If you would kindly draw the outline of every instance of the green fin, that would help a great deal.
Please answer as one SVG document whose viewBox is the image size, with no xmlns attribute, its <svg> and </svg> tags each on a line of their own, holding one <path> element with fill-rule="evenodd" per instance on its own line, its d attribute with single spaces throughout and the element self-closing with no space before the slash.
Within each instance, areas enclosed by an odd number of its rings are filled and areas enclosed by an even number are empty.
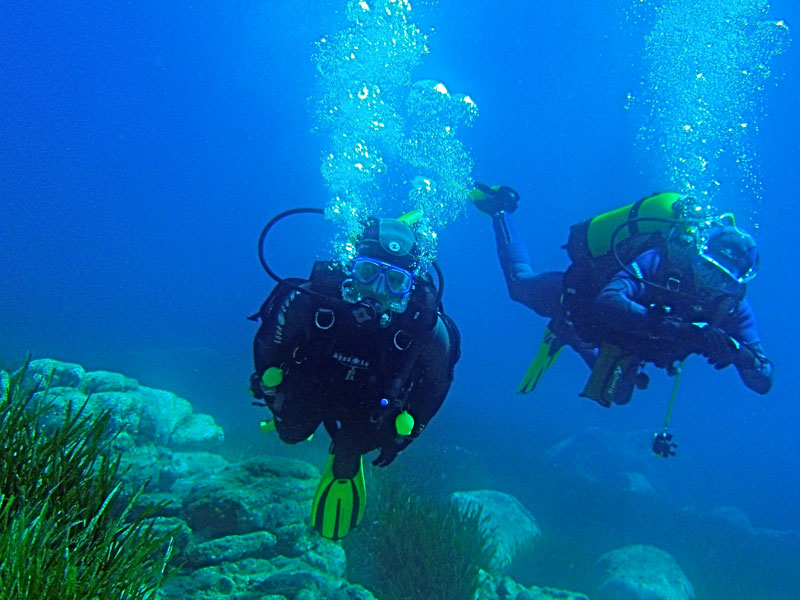
<svg viewBox="0 0 800 600">
<path fill-rule="evenodd" d="M 606 408 L 611 407 L 612 403 L 625 404 L 630 401 L 635 387 L 635 377 L 639 369 L 640 359 L 628 351 L 608 342 L 603 342 L 600 346 L 597 360 L 592 370 L 591 375 L 584 389 L 579 395 L 596 401 Z"/>
<path fill-rule="evenodd" d="M 352 529 L 358 525 L 363 517 L 366 503 L 366 489 L 363 471 L 363 460 L 359 457 L 358 470 L 352 479 L 336 478 L 333 473 L 334 454 L 330 454 L 322 474 L 313 499 L 311 515 L 311 526 L 325 538 L 336 540 L 346 536 Z"/>
<path fill-rule="evenodd" d="M 516 393 L 528 393 L 534 390 L 546 370 L 550 368 L 558 357 L 563 347 L 554 333 L 549 328 L 545 328 L 541 344 L 536 355 L 518 388 Z"/>
</svg>

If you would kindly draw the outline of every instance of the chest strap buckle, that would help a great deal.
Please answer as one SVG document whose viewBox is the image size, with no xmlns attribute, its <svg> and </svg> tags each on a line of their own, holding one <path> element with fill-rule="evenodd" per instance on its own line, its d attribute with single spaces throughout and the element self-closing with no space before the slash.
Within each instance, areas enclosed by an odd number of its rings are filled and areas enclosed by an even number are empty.
<svg viewBox="0 0 800 600">
<path fill-rule="evenodd" d="M 670 277 L 667 279 L 666 286 L 667 290 L 671 292 L 678 292 L 681 284 L 680 279 L 674 277 Z"/>
<path fill-rule="evenodd" d="M 335 324 L 335 314 L 333 310 L 324 308 L 319 308 L 315 314 L 314 321 L 317 328 L 323 330 L 328 330 Z"/>
<path fill-rule="evenodd" d="M 397 331 L 394 335 L 393 339 L 393 343 L 396 349 L 402 351 L 406 351 L 412 345 L 413 339 L 411 335 L 403 329 Z"/>
</svg>

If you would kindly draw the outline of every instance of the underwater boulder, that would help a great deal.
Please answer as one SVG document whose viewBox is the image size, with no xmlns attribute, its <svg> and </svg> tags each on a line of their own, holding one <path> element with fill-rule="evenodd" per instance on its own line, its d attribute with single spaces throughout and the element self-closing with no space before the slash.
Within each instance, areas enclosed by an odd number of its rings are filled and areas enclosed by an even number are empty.
<svg viewBox="0 0 800 600">
<path fill-rule="evenodd" d="M 627 480 L 627 484 L 626 491 L 647 496 L 652 495 L 656 495 L 656 491 L 648 479 L 643 474 L 636 472 L 625 472 L 625 476 Z"/>
<path fill-rule="evenodd" d="M 171 534 L 170 541 L 166 543 L 158 552 L 159 557 L 163 557 L 169 548 L 172 557 L 182 557 L 178 560 L 182 561 L 184 552 L 192 543 L 192 534 L 190 529 L 186 523 L 181 519 L 177 517 L 158 516 L 147 520 L 147 522 L 154 530 L 160 534 Z"/>
<path fill-rule="evenodd" d="M 523 586 L 507 576 L 494 576 L 485 572 L 481 572 L 481 579 L 475 600 L 590 600 L 583 594 L 555 588 L 534 586 L 528 587 Z"/>
<path fill-rule="evenodd" d="M 742 509 L 732 506 L 715 506 L 708 514 L 710 521 L 718 523 L 722 526 L 732 529 L 747 535 L 754 535 L 755 532 L 751 524 L 749 516 Z"/>
<path fill-rule="evenodd" d="M 88 395 L 100 392 L 124 392 L 134 390 L 140 387 L 139 383 L 136 379 L 127 377 L 123 374 L 105 371 L 91 371 L 85 373 L 82 382 L 82 390 Z"/>
<path fill-rule="evenodd" d="M 518 552 L 531 550 L 535 541 L 542 533 L 533 515 L 512 495 L 492 490 L 477 490 L 454 493 L 451 498 L 462 512 L 480 508 L 485 519 L 485 526 L 493 532 L 492 536 L 496 546 L 492 562 L 489 566 L 492 572 L 496 574 L 504 572 L 511 564 Z"/>
<path fill-rule="evenodd" d="M 70 387 L 57 386 L 49 388 L 46 393 L 42 390 L 35 393 L 32 397 L 31 406 L 39 406 L 46 402 L 50 407 L 48 411 L 42 415 L 41 424 L 45 430 L 49 431 L 62 425 L 68 410 L 74 415 L 85 406 L 84 411 L 90 413 L 95 413 L 96 402 L 92 401 L 81 390 Z"/>
<path fill-rule="evenodd" d="M 191 413 L 178 422 L 171 434 L 167 445 L 174 449 L 187 450 L 206 450 L 220 445 L 224 440 L 224 433 L 221 427 L 215 423 L 214 419 L 210 415 L 199 413 Z"/>
<path fill-rule="evenodd" d="M 62 362 L 52 359 L 37 359 L 29 361 L 21 385 L 21 389 L 29 389 L 39 385 L 43 387 L 49 381 L 51 387 L 65 387 L 81 389 L 85 371 L 80 364 Z"/>
<path fill-rule="evenodd" d="M 346 567 L 346 558 L 344 549 L 340 543 L 324 538 L 315 532 L 304 519 L 304 521 L 280 527 L 275 530 L 277 540 L 276 553 L 291 558 L 300 558 L 311 567 L 335 577 L 344 578 Z"/>
<path fill-rule="evenodd" d="M 192 405 L 186 400 L 169 391 L 161 390 L 140 386 L 135 392 L 142 406 L 142 422 L 140 428 L 140 434 L 155 443 L 161 445 L 166 445 L 178 423 L 193 412 Z"/>
<path fill-rule="evenodd" d="M 309 516 L 310 505 L 320 472 L 312 465 L 296 460 L 258 456 L 238 463 L 231 464 L 222 471 L 196 481 L 185 497 L 183 505 L 186 520 L 194 532 L 202 538 L 210 539 L 227 535 L 250 533 L 259 530 L 275 531 L 279 527 L 294 523 L 305 523 Z"/>
<path fill-rule="evenodd" d="M 107 391 L 93 394 L 89 396 L 89 403 L 87 408 L 91 414 L 98 415 L 104 412 L 108 412 L 109 418 L 107 433 L 114 436 L 124 432 L 134 440 L 139 437 L 139 433 L 141 417 L 141 404 L 136 396 L 127 392 Z"/>
<path fill-rule="evenodd" d="M 171 392 L 140 386 L 137 380 L 118 373 L 103 371 L 86 372 L 81 365 L 48 359 L 40 359 L 29 362 L 21 387 L 43 386 L 33 397 L 34 403 L 45 400 L 54 406 L 43 418 L 44 427 L 60 425 L 68 409 L 75 412 L 83 407 L 85 415 L 95 416 L 107 410 L 110 420 L 107 431 L 108 437 L 117 436 L 115 450 L 125 452 L 134 446 L 157 445 L 168 445 L 181 450 L 202 450 L 221 444 L 225 434 L 211 416 L 194 412 L 191 403 Z M 49 379 L 50 386 L 45 395 L 43 387 Z"/>
<path fill-rule="evenodd" d="M 611 489 L 623 491 L 631 491 L 639 493 L 652 490 L 652 486 L 648 480 L 653 471 L 652 464 L 654 455 L 649 446 L 653 434 L 644 430 L 626 432 L 609 432 L 596 427 L 588 427 L 576 434 L 550 447 L 546 452 L 544 457 L 547 463 L 562 471 L 576 475 L 591 482 L 600 484 Z"/>
<path fill-rule="evenodd" d="M 738 507 L 730 506 L 716 506 L 708 512 L 695 514 L 695 530 L 710 539 L 721 540 L 727 551 L 738 551 L 743 554 L 768 557 L 765 560 L 774 566 L 786 559 L 790 562 L 800 555 L 800 531 L 789 529 L 780 530 L 753 526 L 747 513 Z M 797 571 L 792 566 L 791 571 Z"/>
<path fill-rule="evenodd" d="M 668 553 L 653 546 L 641 545 L 630 545 L 613 550 L 600 557 L 594 566 L 596 586 L 596 591 L 591 596 L 592 600 L 690 600 L 696 597 L 693 586 L 673 557 Z"/>
<path fill-rule="evenodd" d="M 266 531 L 256 531 L 248 534 L 226 536 L 201 543 L 189 549 L 185 555 L 185 566 L 196 568 L 221 564 L 227 562 L 237 562 L 246 558 L 264 558 L 268 559 L 274 557 L 274 548 L 276 544 L 276 536 Z"/>
<path fill-rule="evenodd" d="M 342 579 L 321 573 L 311 568 L 301 559 L 278 556 L 270 560 L 253 558 L 201 568 L 191 573 L 180 574 L 169 579 L 160 591 L 164 600 L 207 600 L 214 597 L 235 598 L 239 600 L 277 600 L 287 598 L 298 600 L 375 600 L 374 596 L 361 586 L 353 585 Z"/>
<path fill-rule="evenodd" d="M 195 482 L 220 471 L 227 467 L 229 463 L 225 458 L 220 455 L 209 452 L 192 452 L 172 451 L 165 449 L 161 449 L 163 457 L 161 470 L 156 484 L 158 489 L 171 492 L 177 496 L 183 497 L 191 488 Z"/>
</svg>

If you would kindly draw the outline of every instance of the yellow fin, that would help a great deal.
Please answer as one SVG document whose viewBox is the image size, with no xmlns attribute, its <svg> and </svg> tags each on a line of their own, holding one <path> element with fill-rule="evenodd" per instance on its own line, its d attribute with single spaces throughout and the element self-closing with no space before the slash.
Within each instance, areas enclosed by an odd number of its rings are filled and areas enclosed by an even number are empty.
<svg viewBox="0 0 800 600">
<path fill-rule="evenodd" d="M 538 384 L 545 371 L 549 369 L 556 360 L 563 349 L 563 344 L 560 344 L 555 334 L 547 327 L 544 332 L 541 344 L 534 358 L 517 390 L 517 393 L 528 393 L 533 391 Z"/>
<path fill-rule="evenodd" d="M 336 540 L 345 536 L 362 521 L 366 504 L 366 489 L 363 468 L 363 461 L 360 456 L 357 473 L 351 479 L 343 478 L 336 478 L 333 473 L 334 454 L 330 454 L 317 487 L 312 505 L 311 516 L 311 526 L 325 538 Z"/>
</svg>

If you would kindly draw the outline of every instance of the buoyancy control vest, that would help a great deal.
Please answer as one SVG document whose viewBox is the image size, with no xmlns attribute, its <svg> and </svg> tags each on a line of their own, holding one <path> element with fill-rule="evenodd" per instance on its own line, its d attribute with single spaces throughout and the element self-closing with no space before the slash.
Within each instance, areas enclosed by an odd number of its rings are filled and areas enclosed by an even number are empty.
<svg viewBox="0 0 800 600">
<path fill-rule="evenodd" d="M 402 412 L 412 380 L 412 372 L 420 351 L 431 338 L 439 316 L 435 289 L 425 276 L 418 278 L 406 310 L 402 313 L 393 313 L 388 324 L 381 324 L 381 316 L 367 303 L 351 303 L 341 299 L 341 286 L 346 277 L 344 273 L 325 260 L 314 263 L 308 288 L 315 293 L 305 297 L 310 315 L 302 333 L 293 343 L 291 361 L 307 376 L 335 390 L 348 390 L 348 398 L 336 398 L 344 405 L 332 409 L 368 417 L 373 426 L 378 427 L 388 415 Z"/>
<path fill-rule="evenodd" d="M 571 226 L 568 241 L 565 247 L 571 262 L 563 278 L 562 303 L 567 321 L 573 325 L 578 336 L 587 342 L 618 341 L 615 333 L 592 317 L 592 305 L 598 294 L 614 275 L 647 250 L 660 249 L 665 262 L 658 281 L 644 280 L 654 289 L 654 312 L 670 313 L 690 322 L 701 319 L 714 324 L 729 316 L 744 295 L 744 286 L 736 297 L 725 295 L 712 297 L 701 293 L 694 287 L 691 269 L 677 254 L 696 249 L 698 230 L 707 219 L 694 214 L 694 206 L 677 193 L 660 193 L 643 198 L 636 202 L 596 216 Z M 632 276 L 642 279 L 641 273 L 631 272 Z"/>
</svg>

